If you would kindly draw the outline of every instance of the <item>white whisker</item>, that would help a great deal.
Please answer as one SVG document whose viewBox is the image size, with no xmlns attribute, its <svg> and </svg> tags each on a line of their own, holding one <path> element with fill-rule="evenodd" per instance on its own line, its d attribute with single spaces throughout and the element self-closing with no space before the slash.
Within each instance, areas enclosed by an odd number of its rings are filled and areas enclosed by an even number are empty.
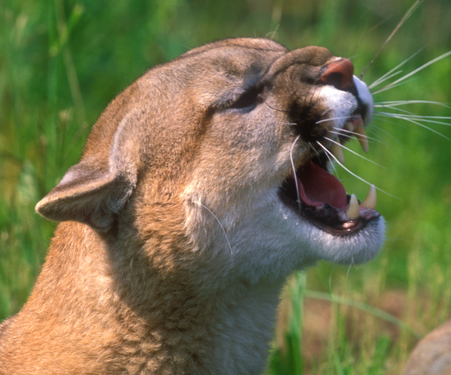
<svg viewBox="0 0 451 375">
<path fill-rule="evenodd" d="M 337 164 L 338 164 L 345 170 L 353 176 L 366 184 L 370 186 L 372 184 L 359 176 L 351 171 L 347 168 L 341 163 L 338 160 L 328 149 L 319 142 L 317 140 L 317 143 L 320 147 L 324 149 L 324 151 L 334 159 Z M 376 188 L 377 190 L 395 199 L 401 200 L 400 198 L 393 195 L 377 187 Z"/>
<path fill-rule="evenodd" d="M 343 145 L 339 142 L 335 141 L 334 140 L 327 137 L 325 137 L 323 138 L 331 142 L 340 146 L 350 152 L 367 161 L 384 169 L 386 169 L 387 168 L 383 166 L 363 156 L 349 148 Z"/>
<path fill-rule="evenodd" d="M 377 91 L 370 93 L 373 95 L 379 94 L 379 93 L 384 91 L 393 89 L 400 86 L 411 82 L 415 78 L 411 78 L 411 79 L 404 81 L 398 83 L 394 85 L 386 86 L 384 88 Z"/>
<path fill-rule="evenodd" d="M 428 104 L 437 105 L 446 108 L 451 109 L 451 106 L 448 105 L 444 103 L 435 101 L 419 100 L 398 100 L 400 101 L 395 101 L 379 102 L 374 105 L 374 107 L 383 108 L 391 108 L 405 105 L 414 104 Z"/>
<path fill-rule="evenodd" d="M 339 179 L 339 173 L 333 162 L 329 156 L 330 155 L 325 154 L 329 161 L 330 165 L 330 166 L 333 170 L 333 172 Z M 308 142 L 311 148 L 316 154 L 319 157 L 321 157 L 321 155 L 315 147 L 309 142 Z"/>
<path fill-rule="evenodd" d="M 348 267 L 348 269 L 346 275 L 346 279 L 350 278 L 349 277 L 349 274 L 352 267 L 355 266 L 354 261 L 354 257 L 351 257 L 351 262 Z"/>
<path fill-rule="evenodd" d="M 401 111 L 407 114 L 402 114 L 403 117 L 408 118 L 419 120 L 423 120 L 425 122 L 441 124 L 446 125 L 451 125 L 449 122 L 436 121 L 439 120 L 451 120 L 451 116 L 433 116 L 423 115 L 425 116 L 413 114 L 411 112 L 405 111 Z M 390 112 L 377 112 L 378 114 L 385 115 L 398 115 L 398 114 Z"/>
<path fill-rule="evenodd" d="M 406 13 L 402 18 L 395 28 L 385 41 L 379 50 L 373 58 L 368 65 L 363 71 L 360 76 L 360 78 L 362 78 L 366 72 L 373 63 L 377 57 L 383 49 L 396 33 L 399 29 L 411 15 L 421 2 L 420 0 L 417 0 Z"/>
<path fill-rule="evenodd" d="M 387 90 L 410 77 L 429 66 L 451 55 L 451 51 L 447 51 L 449 52 L 443 54 L 432 60 L 424 64 L 418 68 L 402 77 L 386 86 L 383 88 L 373 93 L 374 94 L 376 94 Z"/>
<path fill-rule="evenodd" d="M 316 124 L 318 124 L 331 121 L 340 120 L 344 120 L 342 119 L 346 120 L 350 117 L 348 116 L 339 116 L 341 117 L 336 117 L 320 120 L 315 123 Z"/>
<path fill-rule="evenodd" d="M 388 108 L 398 112 L 400 113 L 391 112 L 375 111 L 375 115 L 388 115 L 395 114 L 393 115 L 412 116 L 419 116 L 412 112 L 404 109 L 402 108 L 395 107 L 391 108 Z"/>
<path fill-rule="evenodd" d="M 336 128 L 336 131 L 330 131 L 330 133 L 340 135 L 349 139 L 351 139 L 356 136 L 359 136 L 359 134 L 354 131 L 348 130 L 347 129 L 334 127 L 335 130 Z M 375 139 L 370 137 L 366 137 L 370 140 L 377 140 Z"/>
<path fill-rule="evenodd" d="M 431 119 L 427 117 L 413 117 L 406 115 L 402 115 L 402 117 L 406 120 L 414 120 L 419 121 L 430 124 L 434 124 L 446 126 L 451 126 L 451 123 L 449 122 L 438 121 L 433 119 L 434 117 Z M 451 118 L 447 118 L 445 117 L 442 119 L 446 119 L 451 120 Z M 440 119 L 440 117 L 437 117 L 437 119 Z"/>
<path fill-rule="evenodd" d="M 340 137 L 344 138 L 349 141 L 349 140 L 353 140 L 356 135 L 356 133 L 352 131 L 349 131 L 345 129 L 343 129 L 335 128 L 338 130 L 334 131 L 329 131 L 329 133 L 338 135 Z M 378 136 L 376 137 L 372 137 L 367 135 L 367 139 L 376 142 L 384 144 L 387 144 L 382 138 Z M 371 128 L 367 129 L 367 134 L 370 133 L 373 128 L 374 125 L 372 125 Z"/>
<path fill-rule="evenodd" d="M 290 160 L 294 176 L 294 180 L 296 188 L 297 197 L 298 199 L 297 200 L 299 207 L 300 210 L 301 208 L 301 201 L 299 193 L 299 189 L 297 179 L 296 170 L 295 165 L 293 159 L 293 150 L 295 145 L 300 137 L 300 135 L 298 135 L 294 141 L 291 147 L 290 152 Z"/>
<path fill-rule="evenodd" d="M 329 292 L 332 298 L 333 298 L 334 300 L 335 296 L 332 289 L 332 275 L 336 267 L 336 264 L 334 264 L 330 272 L 329 279 Z"/>
<path fill-rule="evenodd" d="M 326 156 L 333 170 L 333 172 L 337 177 L 338 178 L 339 178 L 339 174 L 337 169 L 336 168 L 334 163 L 332 162 L 334 161 L 330 156 L 328 153 L 325 153 Z M 320 146 L 323 147 L 323 145 Z M 317 142 L 318 144 L 318 141 Z M 335 157 L 334 158 L 335 160 Z"/>
<path fill-rule="evenodd" d="M 209 212 L 216 220 L 220 226 L 223 232 L 227 242 L 229 248 L 232 255 L 233 257 L 233 251 L 226 232 L 224 227 L 217 216 L 206 206 L 203 203 L 199 202 L 199 204 Z"/>
<path fill-rule="evenodd" d="M 435 116 L 419 115 L 413 113 L 413 112 L 400 108 L 394 107 L 389 109 L 395 110 L 402 113 L 400 114 L 399 114 L 391 112 L 387 112 L 377 111 L 376 114 L 388 116 L 392 117 L 392 115 L 400 115 L 406 118 L 410 118 L 412 119 L 429 123 L 434 123 L 447 126 L 451 126 L 450 122 L 436 121 L 439 120 L 451 120 L 451 117 L 447 116 Z"/>
<path fill-rule="evenodd" d="M 315 152 L 318 157 L 322 156 L 320 154 L 311 143 L 312 142 L 308 142 L 310 147 L 311 147 L 311 149 Z"/>
<path fill-rule="evenodd" d="M 340 131 L 343 129 L 338 129 L 335 131 L 328 131 L 332 134 L 335 134 L 342 137 L 348 139 L 346 140 L 351 140 L 354 136 L 350 134 L 345 134 L 342 132 Z"/>
<path fill-rule="evenodd" d="M 335 109 L 340 107 L 342 105 L 338 103 L 335 105 L 330 107 L 324 111 L 321 115 L 321 117 L 326 116 L 324 115 L 331 111 Z"/>
<path fill-rule="evenodd" d="M 417 121 L 413 118 L 406 117 L 405 115 L 390 113 L 378 113 L 374 115 L 381 118 L 386 117 L 392 118 L 401 119 L 411 123 L 415 124 L 428 130 L 448 140 L 451 140 L 451 139 L 439 132 L 434 129 L 427 126 L 418 121 Z M 426 119 L 425 122 L 427 122 Z M 422 119 L 417 119 L 420 120 Z"/>
<path fill-rule="evenodd" d="M 370 85 L 368 85 L 368 87 L 370 90 L 380 84 L 404 72 L 402 71 L 404 70 L 400 70 L 395 72 L 387 76 L 384 75 Z"/>
<path fill-rule="evenodd" d="M 422 48 L 403 61 L 395 67 L 386 73 L 367 87 L 371 89 L 391 78 L 401 73 L 402 71 L 393 72 L 405 64 L 409 61 L 424 49 L 424 47 L 422 47 Z"/>
</svg>

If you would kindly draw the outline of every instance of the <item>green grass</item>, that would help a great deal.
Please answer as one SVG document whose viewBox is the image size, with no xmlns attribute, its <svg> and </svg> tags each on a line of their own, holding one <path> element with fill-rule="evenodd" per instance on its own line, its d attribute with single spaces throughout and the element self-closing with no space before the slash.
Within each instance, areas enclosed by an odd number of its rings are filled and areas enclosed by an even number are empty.
<svg viewBox="0 0 451 375">
<path fill-rule="evenodd" d="M 0 3 L 0 214 L 0 319 L 16 313 L 27 297 L 43 261 L 55 226 L 34 213 L 34 204 L 59 181 L 66 170 L 78 160 L 90 128 L 109 101 L 150 67 L 173 58 L 193 47 L 215 39 L 237 36 L 271 36 L 291 49 L 312 44 L 327 46 L 335 55 L 351 57 L 358 73 L 363 70 L 413 1 L 326 1 L 290 0 L 205 2 L 184 0 L 117 2 L 104 3 L 81 0 L 5 0 Z M 451 215 L 450 139 L 450 126 L 429 124 L 433 131 L 400 120 L 384 121 L 375 117 L 368 157 L 380 167 L 346 152 L 346 167 L 390 194 L 379 193 L 378 209 L 388 222 L 387 242 L 382 252 L 373 262 L 356 267 L 345 267 L 322 263 L 305 273 L 293 276 L 287 287 L 283 311 L 267 372 L 271 374 L 398 374 L 416 339 L 451 316 L 451 288 L 447 287 L 451 265 Z M 402 68 L 406 73 L 451 49 L 451 9 L 446 0 L 430 0 L 424 2 L 390 42 L 366 74 L 364 79 L 370 83 L 424 46 L 423 50 Z M 408 99 L 450 102 L 451 88 L 449 81 L 451 62 L 448 58 L 421 72 L 404 85 L 375 96 L 376 101 Z M 368 186 L 338 168 L 338 173 L 346 188 L 363 199 Z M 405 108 L 416 114 L 450 116 L 449 108 L 423 104 L 413 104 Z M 326 331 L 315 331 L 310 319 L 326 311 L 328 315 Z M 385 20 L 375 31 L 369 29 Z M 395 320 L 383 312 L 397 315 Z"/>
</svg>

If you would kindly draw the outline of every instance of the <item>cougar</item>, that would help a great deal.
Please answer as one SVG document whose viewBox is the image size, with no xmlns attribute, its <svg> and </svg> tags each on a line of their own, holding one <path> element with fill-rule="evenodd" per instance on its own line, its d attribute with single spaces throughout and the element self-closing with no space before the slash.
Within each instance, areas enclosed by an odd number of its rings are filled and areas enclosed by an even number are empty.
<svg viewBox="0 0 451 375">
<path fill-rule="evenodd" d="M 80 162 L 69 169 L 58 185 L 35 206 L 38 214 L 60 223 L 31 296 L 20 312 L 0 325 L 0 374 L 259 374 L 264 370 L 282 287 L 290 274 L 324 260 L 345 264 L 366 262 L 377 254 L 384 239 L 384 220 L 375 209 L 376 199 L 374 186 L 361 204 L 354 194 L 348 195 L 340 181 L 329 172 L 330 160 L 343 160 L 342 144 L 355 135 L 365 151 L 369 147 L 364 128 L 371 121 L 374 103 L 366 85 L 354 75 L 351 61 L 333 56 L 327 49 L 311 46 L 290 51 L 272 40 L 239 38 L 215 42 L 193 49 L 171 62 L 152 68 L 111 102 L 92 129 Z"/>
</svg>

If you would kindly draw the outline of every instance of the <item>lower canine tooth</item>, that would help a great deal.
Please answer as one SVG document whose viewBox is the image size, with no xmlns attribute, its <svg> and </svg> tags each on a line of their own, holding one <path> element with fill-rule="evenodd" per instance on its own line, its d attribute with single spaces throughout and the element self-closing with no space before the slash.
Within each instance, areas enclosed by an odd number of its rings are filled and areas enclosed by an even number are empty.
<svg viewBox="0 0 451 375">
<path fill-rule="evenodd" d="M 351 195 L 348 211 L 347 209 L 346 213 L 347 217 L 351 220 L 355 220 L 356 219 L 360 216 L 358 200 L 354 194 Z"/>
<path fill-rule="evenodd" d="M 366 198 L 361 204 L 361 206 L 366 208 L 374 210 L 376 207 L 377 198 L 376 189 L 374 185 L 370 185 L 370 188 L 368 194 Z"/>
<path fill-rule="evenodd" d="M 343 164 L 345 163 L 345 159 L 342 146 L 337 143 L 334 143 L 330 148 L 330 150 L 332 153 L 341 164 Z"/>
<path fill-rule="evenodd" d="M 361 145 L 361 146 L 366 153 L 369 151 L 369 145 L 367 136 L 364 128 L 363 125 L 362 126 L 358 126 L 358 127 L 354 129 L 354 132 L 356 137 L 359 141 Z"/>
</svg>

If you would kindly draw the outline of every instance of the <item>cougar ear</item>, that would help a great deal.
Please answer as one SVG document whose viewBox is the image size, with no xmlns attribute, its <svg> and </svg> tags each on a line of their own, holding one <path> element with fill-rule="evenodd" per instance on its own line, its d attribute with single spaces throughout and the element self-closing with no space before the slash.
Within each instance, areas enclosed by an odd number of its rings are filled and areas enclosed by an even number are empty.
<svg viewBox="0 0 451 375">
<path fill-rule="evenodd" d="M 54 221 L 78 221 L 89 225 L 100 232 L 108 232 L 115 220 L 115 214 L 121 210 L 135 189 L 137 180 L 137 171 L 136 144 L 133 148 L 134 137 L 122 136 L 124 126 L 119 125 L 111 147 L 110 155 L 106 158 L 96 154 L 83 158 L 81 162 L 70 168 L 57 186 L 36 205 L 36 211 L 45 218 Z"/>
<path fill-rule="evenodd" d="M 46 196 L 36 205 L 36 211 L 43 216 L 52 221 L 76 221 L 88 224 L 97 230 L 104 232 L 109 230 L 114 220 L 114 214 L 120 211 L 133 191 L 134 185 L 120 174 L 110 171 L 95 170 L 86 162 L 83 161 L 69 169 L 59 184 Z"/>
</svg>

